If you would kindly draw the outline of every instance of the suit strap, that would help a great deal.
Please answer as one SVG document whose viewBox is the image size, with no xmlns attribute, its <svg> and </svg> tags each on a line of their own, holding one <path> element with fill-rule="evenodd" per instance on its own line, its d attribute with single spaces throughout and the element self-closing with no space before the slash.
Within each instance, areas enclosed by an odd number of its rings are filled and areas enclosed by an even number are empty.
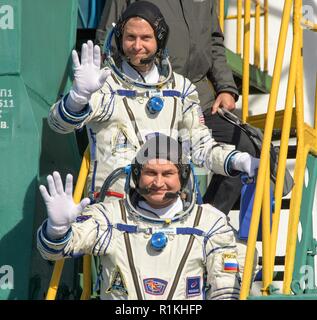
<svg viewBox="0 0 317 320">
<path fill-rule="evenodd" d="M 194 235 L 192 234 L 189 239 L 186 249 L 179 265 L 173 282 L 171 289 L 167 298 L 167 300 L 172 300 L 174 294 L 180 278 L 182 272 L 185 264 L 190 252 L 193 245 L 193 243 L 195 239 Z M 198 205 L 196 216 L 193 227 L 195 228 L 199 224 L 201 216 L 202 211 L 202 207 Z"/>
<path fill-rule="evenodd" d="M 132 275 L 133 280 L 138 300 L 143 300 L 140 288 L 137 274 L 134 262 L 129 234 L 130 233 L 124 232 L 124 237 L 127 254 L 130 268 Z M 126 224 L 127 222 L 126 211 L 124 206 L 123 199 L 119 201 L 121 211 L 121 215 L 122 219 Z"/>
</svg>

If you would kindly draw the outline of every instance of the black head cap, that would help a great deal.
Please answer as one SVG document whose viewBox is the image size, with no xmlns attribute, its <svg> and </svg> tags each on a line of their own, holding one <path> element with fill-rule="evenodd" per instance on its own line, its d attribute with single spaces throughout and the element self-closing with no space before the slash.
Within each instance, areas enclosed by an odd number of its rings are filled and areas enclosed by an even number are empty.
<svg viewBox="0 0 317 320">
<path fill-rule="evenodd" d="M 135 17 L 139 17 L 145 19 L 152 27 L 154 31 L 156 37 L 158 49 L 156 50 L 159 55 L 166 46 L 167 41 L 169 32 L 169 28 L 161 12 L 157 6 L 150 2 L 146 1 L 137 1 L 126 7 L 128 8 L 124 11 L 116 24 L 114 32 L 115 36 L 116 44 L 119 52 L 123 55 L 122 45 L 122 41 L 123 29 L 125 24 L 130 18 Z"/>
<path fill-rule="evenodd" d="M 191 170 L 189 160 L 184 156 L 182 148 L 182 144 L 170 137 L 160 133 L 156 133 L 150 138 L 146 142 L 138 152 L 135 158 L 132 162 L 131 166 L 132 174 L 132 178 L 136 186 L 138 186 L 142 168 L 149 160 L 154 159 L 161 159 L 168 160 L 175 164 L 178 167 L 179 171 L 181 185 L 181 189 L 185 187 L 188 181 L 190 174 Z"/>
</svg>

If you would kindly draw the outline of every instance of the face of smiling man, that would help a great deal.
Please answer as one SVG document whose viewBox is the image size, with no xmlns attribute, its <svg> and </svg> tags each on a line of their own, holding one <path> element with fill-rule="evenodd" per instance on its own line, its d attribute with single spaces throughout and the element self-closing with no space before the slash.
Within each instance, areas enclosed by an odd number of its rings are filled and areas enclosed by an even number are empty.
<svg viewBox="0 0 317 320">
<path fill-rule="evenodd" d="M 179 173 L 178 169 L 173 163 L 168 160 L 156 159 L 152 159 L 145 164 L 142 169 L 140 178 L 139 183 L 139 188 L 148 190 L 150 192 L 148 194 L 142 195 L 150 206 L 153 208 L 161 208 L 166 207 L 173 203 L 177 199 L 165 197 L 166 192 L 177 193 L 181 188 Z"/>
<path fill-rule="evenodd" d="M 153 62 L 146 64 L 142 64 L 140 60 L 149 58 L 156 53 L 157 49 L 157 43 L 154 31 L 150 24 L 145 20 L 141 18 L 137 17 L 130 18 L 125 24 L 123 32 L 122 43 L 123 52 L 135 69 L 141 72 L 145 72 L 151 69 Z"/>
</svg>

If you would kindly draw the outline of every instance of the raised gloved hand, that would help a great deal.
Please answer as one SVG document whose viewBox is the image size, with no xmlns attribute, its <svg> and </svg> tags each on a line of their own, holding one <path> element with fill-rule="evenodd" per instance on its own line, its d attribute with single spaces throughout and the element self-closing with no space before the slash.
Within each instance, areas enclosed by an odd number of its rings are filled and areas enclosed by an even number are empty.
<svg viewBox="0 0 317 320">
<path fill-rule="evenodd" d="M 260 159 L 256 158 L 255 158 L 248 153 L 244 152 L 238 152 L 232 157 L 231 161 L 231 165 L 232 169 L 247 173 L 249 177 L 253 177 L 255 175 L 256 171 L 256 170 L 259 166 Z"/>
<path fill-rule="evenodd" d="M 73 85 L 70 91 L 66 104 L 68 108 L 72 111 L 77 112 L 83 109 L 90 99 L 91 95 L 102 87 L 106 80 L 106 79 L 112 72 L 108 69 L 100 69 L 101 63 L 101 58 L 100 47 L 96 45 L 94 46 L 92 41 L 90 40 L 82 45 L 81 56 L 81 64 L 80 64 L 78 55 L 75 49 L 72 51 L 72 55 L 74 74 L 74 78 Z"/>
<path fill-rule="evenodd" d="M 39 188 L 47 208 L 48 218 L 47 227 L 46 231 L 50 239 L 57 239 L 63 237 L 67 232 L 71 224 L 90 202 L 90 198 L 84 198 L 80 203 L 76 205 L 73 200 L 72 194 L 73 188 L 73 178 L 71 174 L 68 174 L 66 178 L 65 191 L 64 190 L 62 181 L 59 172 L 55 172 L 47 177 L 49 193 L 44 185 L 40 185 Z"/>
</svg>

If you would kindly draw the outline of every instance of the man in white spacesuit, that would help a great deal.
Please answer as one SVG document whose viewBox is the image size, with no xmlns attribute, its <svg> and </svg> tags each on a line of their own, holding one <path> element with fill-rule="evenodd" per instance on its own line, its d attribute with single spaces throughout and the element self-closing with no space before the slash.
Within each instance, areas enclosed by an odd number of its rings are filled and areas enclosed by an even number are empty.
<svg viewBox="0 0 317 320">
<path fill-rule="evenodd" d="M 125 189 L 127 194 L 125 199 L 88 205 L 89 199 L 83 199 L 80 204 L 75 205 L 72 198 L 72 176 L 67 174 L 64 190 L 60 175 L 56 172 L 47 177 L 49 193 L 43 185 L 39 187 L 47 208 L 48 218 L 38 230 L 37 238 L 39 251 L 45 259 L 56 260 L 67 257 L 75 257 L 85 254 L 99 255 L 102 267 L 101 299 L 169 299 L 187 300 L 216 299 L 238 299 L 240 287 L 236 247 L 233 231 L 227 224 L 225 215 L 208 204 L 196 205 L 197 188 L 190 161 L 185 156 L 179 143 L 170 137 L 159 134 L 148 139 L 127 170 Z"/>
<path fill-rule="evenodd" d="M 100 69 L 101 61 L 100 48 L 89 41 L 82 46 L 80 63 L 76 50 L 72 52 L 74 68 L 74 80 L 72 88 L 68 94 L 52 106 L 49 115 L 49 124 L 55 131 L 65 134 L 86 126 L 89 138 L 90 154 L 90 172 L 88 178 L 89 195 L 94 195 L 99 191 L 105 179 L 114 169 L 125 166 L 130 163 L 152 132 L 163 133 L 188 144 L 191 149 L 191 157 L 194 164 L 223 175 L 235 175 L 242 171 L 253 177 L 259 161 L 247 153 L 235 151 L 233 146 L 216 143 L 212 138 L 208 128 L 204 124 L 204 118 L 199 103 L 198 95 L 194 85 L 186 78 L 173 72 L 165 48 L 169 31 L 168 27 L 159 9 L 152 3 L 141 1 L 132 4 L 125 11 L 110 33 L 105 44 L 106 63 L 109 68 Z M 124 188 L 124 179 L 119 179 L 108 192 L 121 194 Z M 111 46 L 114 37 L 119 54 L 116 60 L 112 55 Z"/>
</svg>

